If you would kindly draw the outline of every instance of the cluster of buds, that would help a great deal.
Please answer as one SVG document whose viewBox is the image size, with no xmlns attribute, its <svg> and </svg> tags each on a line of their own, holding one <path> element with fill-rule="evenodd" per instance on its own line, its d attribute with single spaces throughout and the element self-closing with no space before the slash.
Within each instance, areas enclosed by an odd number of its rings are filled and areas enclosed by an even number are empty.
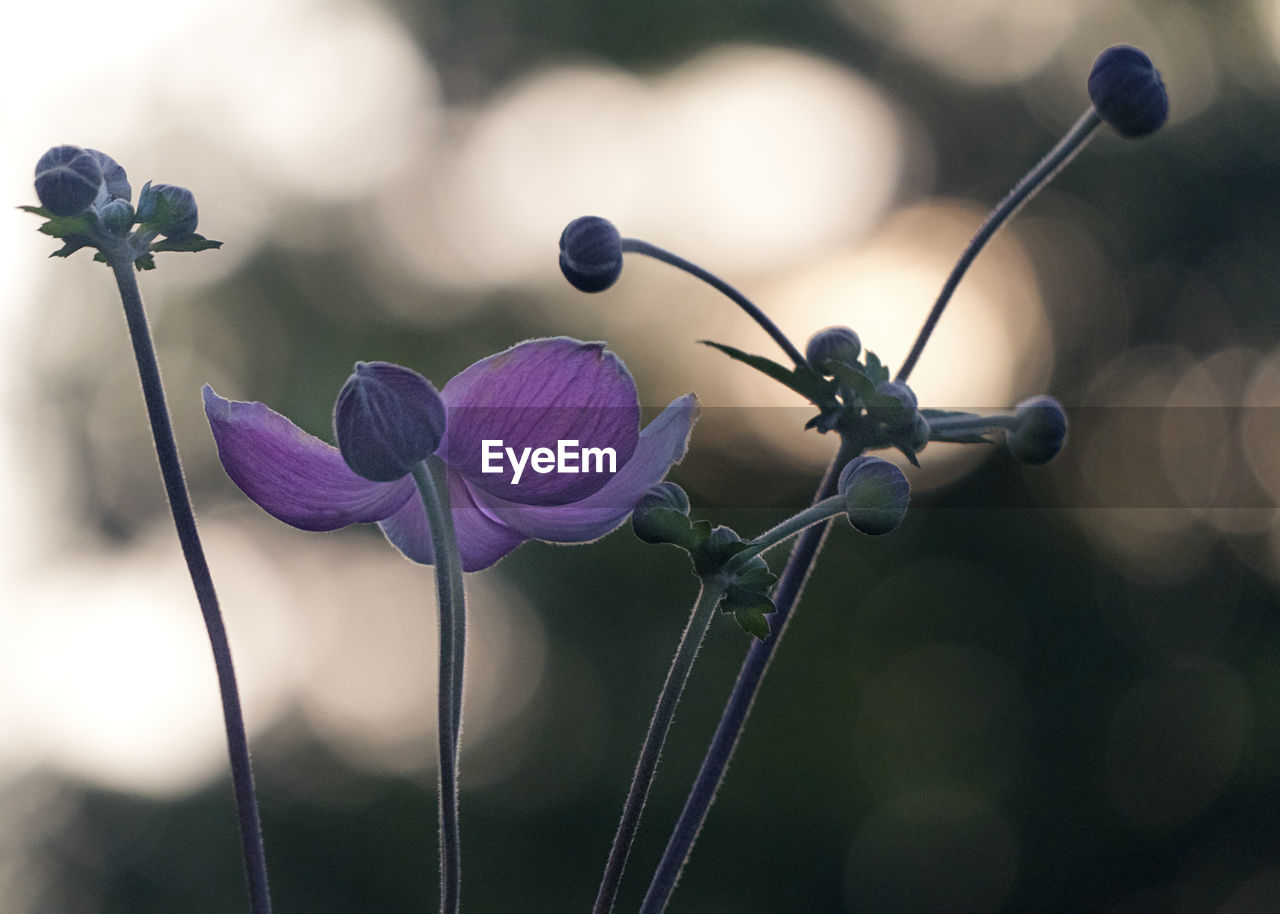
<svg viewBox="0 0 1280 914">
<path fill-rule="evenodd" d="M 84 247 L 97 248 L 95 259 L 105 262 L 134 263 L 138 269 L 154 268 L 154 253 L 162 251 L 197 251 L 220 247 L 221 243 L 196 234 L 198 208 L 193 194 L 185 187 L 147 182 L 140 191 L 136 210 L 132 203 L 132 191 L 125 169 L 104 152 L 71 145 L 51 147 L 37 162 L 34 185 L 41 206 L 22 209 L 49 219 L 40 230 L 63 241 L 65 245 L 53 254 L 65 257 Z"/>
</svg>

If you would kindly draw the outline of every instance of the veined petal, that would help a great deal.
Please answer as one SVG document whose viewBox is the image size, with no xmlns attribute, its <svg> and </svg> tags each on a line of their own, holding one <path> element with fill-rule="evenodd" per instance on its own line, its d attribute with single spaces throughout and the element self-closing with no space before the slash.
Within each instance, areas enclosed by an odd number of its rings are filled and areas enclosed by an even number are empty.
<svg viewBox="0 0 1280 914">
<path fill-rule="evenodd" d="M 488 567 L 524 542 L 527 538 L 487 515 L 474 501 L 465 481 L 451 469 L 448 474 L 450 503 L 463 570 L 467 572 L 477 571 Z M 420 498 L 413 497 L 393 515 L 378 523 L 384 534 L 408 559 L 423 564 L 434 564 L 434 545 L 425 509 Z"/>
<path fill-rule="evenodd" d="M 611 480 L 610 465 L 619 469 L 632 458 L 638 440 L 639 408 L 635 384 L 624 364 L 601 343 L 587 343 L 562 337 L 527 341 L 475 363 L 448 382 L 441 393 L 448 410 L 448 428 L 438 453 L 476 489 L 519 504 L 554 505 L 577 501 L 604 487 Z M 561 457 L 563 447 L 578 454 L 572 465 Z M 588 449 L 596 449 L 593 463 L 581 454 Z"/>
<path fill-rule="evenodd" d="M 338 449 L 301 430 L 289 420 L 259 402 L 230 401 L 220 397 L 206 384 L 203 390 L 205 409 L 222 463 L 228 475 L 247 496 L 273 516 L 293 526 L 312 531 L 332 530 L 354 523 L 378 521 L 395 513 L 417 491 L 411 478 L 390 482 L 370 482 L 353 473 L 347 466 Z"/>
<path fill-rule="evenodd" d="M 561 543 L 586 542 L 600 537 L 614 529 L 628 517 L 641 496 L 665 477 L 672 466 L 683 458 L 699 408 L 696 396 L 689 394 L 674 401 L 640 433 L 638 444 L 633 456 L 605 486 L 590 496 L 570 504 L 555 506 L 540 506 L 520 504 L 476 492 L 476 500 L 493 518 L 528 538 Z"/>
</svg>

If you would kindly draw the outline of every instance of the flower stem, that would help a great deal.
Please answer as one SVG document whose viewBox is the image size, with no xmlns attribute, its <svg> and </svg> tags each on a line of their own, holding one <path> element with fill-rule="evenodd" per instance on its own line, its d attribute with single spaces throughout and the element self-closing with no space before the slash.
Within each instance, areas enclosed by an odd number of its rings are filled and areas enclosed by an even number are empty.
<svg viewBox="0 0 1280 914">
<path fill-rule="evenodd" d="M 906 382 L 950 299 L 971 263 L 996 231 L 1060 171 L 1084 145 L 1103 120 L 1092 106 L 1077 121 L 1069 131 L 1031 171 L 1027 173 L 992 211 L 967 246 L 945 283 L 896 378 L 900 382 Z"/>
<path fill-rule="evenodd" d="M 768 316 L 739 291 L 718 277 L 678 255 L 639 239 L 623 238 L 621 242 L 622 250 L 646 255 L 682 270 L 707 283 L 738 305 L 764 329 L 792 360 L 797 368 L 805 367 L 807 363 L 804 357 L 795 346 Z"/>
<path fill-rule="evenodd" d="M 158 365 L 132 258 L 127 252 L 120 251 L 107 254 L 121 296 L 161 472 L 177 533 L 206 627 L 215 664 L 226 731 L 243 858 L 253 914 L 270 914 L 271 904 L 259 810 L 254 785 L 246 733 L 229 643 L 207 561 L 203 552 L 170 421 Z"/>
<path fill-rule="evenodd" d="M 744 549 L 734 554 L 724 566 L 727 573 L 739 572 L 749 559 L 778 545 L 790 537 L 799 533 L 811 526 L 841 514 L 846 510 L 846 501 L 842 496 L 834 495 L 816 502 L 809 507 L 749 541 Z"/>
<path fill-rule="evenodd" d="M 465 601 L 460 560 L 448 497 L 447 477 L 442 462 L 434 456 L 414 467 L 413 475 L 426 511 L 433 542 L 439 622 L 438 751 L 441 893 L 441 914 L 456 914 L 460 907 L 460 847 L 458 773 L 465 638 Z"/>
<path fill-rule="evenodd" d="M 727 589 L 728 580 L 724 575 L 716 574 L 702 578 L 701 589 L 659 697 L 624 806 L 620 823 L 613 843 L 593 910 L 594 914 L 609 914 L 615 902 L 623 870 L 638 828 L 643 807 L 654 778 L 658 761 L 677 706 L 687 681 L 697 653 L 713 618 L 715 609 Z"/>
<path fill-rule="evenodd" d="M 929 421 L 929 437 L 946 441 L 947 435 L 971 434 L 979 434 L 996 429 L 1009 429 L 1014 428 L 1015 417 L 1011 415 L 991 416 L 976 416 L 966 412 L 965 415 L 953 416 L 937 416 Z"/>
<path fill-rule="evenodd" d="M 988 416 L 966 414 L 937 417 L 928 420 L 931 432 L 943 432 L 951 434 L 966 432 L 982 432 L 990 429 L 1005 428 L 1012 428 L 1015 422 L 1015 417 L 1009 414 Z"/>
<path fill-rule="evenodd" d="M 775 613 L 770 616 L 771 635 L 763 641 L 753 640 L 696 779 L 642 904 L 641 914 L 656 914 L 664 910 L 716 794 L 774 650 L 780 640 L 830 526 L 829 521 L 821 521 L 804 529 L 794 547 L 774 592 Z M 844 441 L 818 489 L 814 501 L 817 506 L 836 493 L 840 469 L 861 450 L 848 441 Z"/>
</svg>

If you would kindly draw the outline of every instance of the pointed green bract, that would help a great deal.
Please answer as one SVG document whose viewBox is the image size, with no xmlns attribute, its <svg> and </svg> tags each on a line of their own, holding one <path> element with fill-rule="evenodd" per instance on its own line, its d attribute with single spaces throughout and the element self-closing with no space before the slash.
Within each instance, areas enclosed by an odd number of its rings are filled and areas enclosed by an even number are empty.
<svg viewBox="0 0 1280 914">
<path fill-rule="evenodd" d="M 750 354 L 727 345 L 703 339 L 702 344 L 710 346 L 722 352 L 731 358 L 746 364 L 803 396 L 821 408 L 834 402 L 834 385 L 811 368 L 788 368 L 765 357 Z"/>
</svg>

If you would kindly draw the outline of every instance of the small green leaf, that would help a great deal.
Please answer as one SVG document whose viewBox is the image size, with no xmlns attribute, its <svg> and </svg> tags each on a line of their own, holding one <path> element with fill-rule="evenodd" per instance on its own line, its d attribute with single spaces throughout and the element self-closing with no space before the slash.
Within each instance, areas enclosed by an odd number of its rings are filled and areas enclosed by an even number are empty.
<svg viewBox="0 0 1280 914">
<path fill-rule="evenodd" d="M 746 353 L 731 346 L 701 339 L 699 342 L 717 349 L 733 359 L 748 365 L 803 396 L 820 407 L 833 402 L 834 392 L 832 383 L 807 366 L 791 369 L 764 357 Z"/>
<path fill-rule="evenodd" d="M 867 350 L 864 355 L 866 367 L 866 374 L 873 381 L 873 385 L 890 379 L 890 373 L 887 367 L 883 366 L 881 362 L 874 352 Z"/>
<path fill-rule="evenodd" d="M 734 582 L 736 586 L 765 593 L 776 583 L 776 577 L 770 570 L 767 564 L 761 556 L 756 555 L 748 562 L 747 566 L 738 572 L 735 576 Z"/>
<path fill-rule="evenodd" d="M 761 641 L 767 639 L 770 633 L 770 629 L 765 612 L 755 609 L 735 610 L 734 616 L 737 623 L 745 632 Z"/>
<path fill-rule="evenodd" d="M 690 549 L 699 546 L 706 541 L 710 534 L 712 529 L 712 524 L 706 520 L 695 521 L 691 526 L 690 539 Z"/>
<path fill-rule="evenodd" d="M 66 237 L 63 247 L 51 253 L 50 257 L 67 257 L 79 250 L 87 246 L 92 242 L 87 238 L 75 236 Z"/>
<path fill-rule="evenodd" d="M 152 252 L 196 252 L 219 248 L 224 244 L 220 241 L 210 240 L 199 234 L 193 234 L 176 241 L 165 239 L 154 242 L 150 248 Z"/>
<path fill-rule="evenodd" d="M 843 364 L 831 363 L 832 370 L 837 378 L 851 388 L 864 404 L 868 404 L 877 397 L 875 390 L 875 383 L 857 368 Z"/>
<path fill-rule="evenodd" d="M 685 546 L 690 542 L 691 525 L 687 515 L 673 508 L 651 508 L 641 513 L 633 514 L 632 523 L 633 531 L 638 538 L 647 543 L 660 544 L 666 543 Z"/>
<path fill-rule="evenodd" d="M 20 210 L 45 218 L 46 222 L 39 226 L 38 231 L 52 237 L 65 239 L 77 236 L 89 236 L 95 228 L 95 223 L 87 212 L 69 216 L 56 216 L 41 207 L 19 206 Z"/>
</svg>

